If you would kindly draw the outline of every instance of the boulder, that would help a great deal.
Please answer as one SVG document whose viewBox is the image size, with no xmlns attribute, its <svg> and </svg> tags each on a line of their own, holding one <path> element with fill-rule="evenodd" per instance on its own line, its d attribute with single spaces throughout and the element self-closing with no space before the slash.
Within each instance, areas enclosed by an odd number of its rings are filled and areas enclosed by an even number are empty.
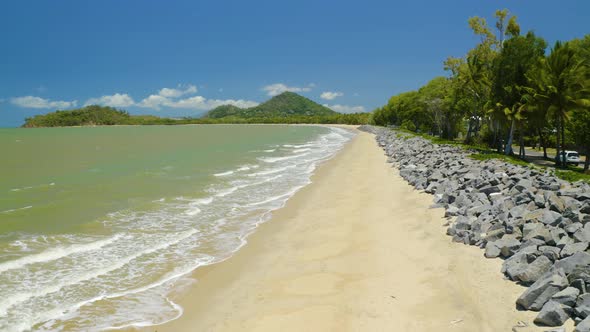
<svg viewBox="0 0 590 332">
<path fill-rule="evenodd" d="M 554 301 L 568 306 L 571 307 L 575 306 L 577 298 L 580 293 L 580 290 L 574 287 L 571 287 L 571 286 L 566 288 L 552 296 L 551 301 Z"/>
<path fill-rule="evenodd" d="M 536 318 L 535 318 L 533 323 L 548 326 L 561 326 L 568 319 L 570 314 L 572 310 L 571 307 L 567 306 L 555 301 L 548 301 L 543 307 Z"/>
<path fill-rule="evenodd" d="M 585 251 L 588 248 L 589 244 L 588 242 L 580 242 L 576 243 L 566 244 L 563 248 L 560 253 L 560 256 L 563 258 L 571 256 L 576 253 Z"/>
<path fill-rule="evenodd" d="M 557 212 L 550 210 L 544 210 L 540 221 L 544 224 L 547 225 L 556 226 L 560 224 L 563 219 L 561 214 Z"/>
<path fill-rule="evenodd" d="M 586 252 L 578 252 L 571 256 L 560 260 L 556 262 L 552 268 L 554 270 L 562 270 L 567 275 L 571 274 L 575 269 L 587 269 L 590 265 L 590 254 Z"/>
<path fill-rule="evenodd" d="M 590 314 L 590 293 L 586 293 L 586 294 L 581 295 L 577 298 L 576 305 L 575 309 L 574 310 L 576 315 L 583 318 L 587 318 Z"/>
<path fill-rule="evenodd" d="M 567 287 L 568 283 L 565 273 L 563 269 L 556 269 L 558 270 L 548 272 L 540 278 L 534 283 L 517 299 L 516 303 L 525 309 L 530 310 L 537 311 L 541 310 L 544 304 L 555 294 Z"/>
<path fill-rule="evenodd" d="M 549 209 L 558 213 L 562 213 L 564 212 L 566 208 L 565 201 L 560 197 L 553 193 L 551 193 L 548 198 L 547 200 L 549 204 Z"/>
<path fill-rule="evenodd" d="M 534 223 L 527 223 L 523 225 L 523 239 L 525 240 L 534 239 L 538 239 L 542 240 L 546 242 L 551 239 L 551 235 L 549 231 L 544 224 L 538 223 L 532 222 Z"/>
<path fill-rule="evenodd" d="M 590 317 L 583 320 L 577 324 L 574 330 L 574 332 L 590 332 Z"/>
<path fill-rule="evenodd" d="M 545 256 L 539 256 L 531 263 L 525 266 L 521 266 L 521 268 L 514 277 L 522 282 L 526 284 L 530 284 L 536 281 L 550 269 L 553 263 L 550 259 Z"/>
<path fill-rule="evenodd" d="M 573 236 L 574 239 L 579 242 L 590 242 L 590 223 L 586 223 L 583 228 L 580 229 L 575 232 Z"/>
</svg>

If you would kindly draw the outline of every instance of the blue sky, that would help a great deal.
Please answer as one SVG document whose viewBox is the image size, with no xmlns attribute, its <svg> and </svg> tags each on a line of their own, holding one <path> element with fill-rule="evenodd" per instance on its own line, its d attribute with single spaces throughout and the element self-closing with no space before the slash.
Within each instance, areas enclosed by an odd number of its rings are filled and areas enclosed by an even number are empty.
<svg viewBox="0 0 590 332">
<path fill-rule="evenodd" d="M 292 90 L 341 112 L 371 110 L 385 103 L 391 95 L 418 88 L 434 76 L 443 75 L 442 62 L 448 56 L 462 56 L 478 42 L 466 25 L 469 16 L 485 16 L 491 24 L 495 9 L 507 8 L 518 17 L 522 31 L 533 30 L 551 44 L 556 40 L 568 40 L 590 33 L 590 0 L 573 0 L 562 3 L 545 0 L 495 1 L 453 0 L 445 1 L 318 1 L 264 1 L 106 0 L 96 1 L 62 0 L 48 1 L 4 0 L 0 9 L 0 127 L 19 126 L 27 116 L 96 103 L 111 105 L 139 114 L 153 114 L 163 116 L 199 116 L 209 108 L 228 102 L 243 106 L 255 105 L 284 90 Z"/>
</svg>

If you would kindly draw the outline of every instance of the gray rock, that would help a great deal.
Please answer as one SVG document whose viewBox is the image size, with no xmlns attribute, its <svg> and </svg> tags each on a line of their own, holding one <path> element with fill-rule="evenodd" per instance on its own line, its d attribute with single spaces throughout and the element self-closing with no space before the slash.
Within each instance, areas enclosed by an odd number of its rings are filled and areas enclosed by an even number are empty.
<svg viewBox="0 0 590 332">
<path fill-rule="evenodd" d="M 579 290 L 580 294 L 584 294 L 586 293 L 586 289 L 584 280 L 582 279 L 575 279 L 573 280 L 568 277 L 568 280 L 572 280 L 570 282 L 570 286 L 575 288 Z"/>
<path fill-rule="evenodd" d="M 562 220 L 563 219 L 560 213 L 554 211 L 548 210 L 544 210 L 543 214 L 542 215 L 541 222 L 546 225 L 557 226 Z"/>
<path fill-rule="evenodd" d="M 586 294 L 581 295 L 577 298 L 576 305 L 575 309 L 574 310 L 576 315 L 583 318 L 587 318 L 590 314 L 590 293 L 586 293 Z"/>
<path fill-rule="evenodd" d="M 571 313 L 571 307 L 566 306 L 560 303 L 553 301 L 548 301 L 543 307 L 536 318 L 535 318 L 533 323 L 548 326 L 561 326 L 569 317 L 569 313 Z"/>
<path fill-rule="evenodd" d="M 554 262 L 560 258 L 560 253 L 561 249 L 557 247 L 549 246 L 539 246 L 539 251 L 545 256 Z"/>
<path fill-rule="evenodd" d="M 555 263 L 552 269 L 557 270 L 561 269 L 567 275 L 571 274 L 575 269 L 582 269 L 590 267 L 590 254 L 586 252 L 578 252 L 571 256 L 560 260 Z"/>
<path fill-rule="evenodd" d="M 501 252 L 501 250 L 498 244 L 497 245 L 495 241 L 493 242 L 489 242 L 486 244 L 484 256 L 487 258 L 495 258 L 500 256 Z"/>
<path fill-rule="evenodd" d="M 554 211 L 558 213 L 562 213 L 564 212 L 566 207 L 563 199 L 555 194 L 551 194 L 548 198 L 547 202 L 548 200 L 550 210 Z"/>
<path fill-rule="evenodd" d="M 570 307 L 573 307 L 576 303 L 577 298 L 580 293 L 580 290 L 574 287 L 568 287 L 552 296 L 551 301 L 553 301 L 566 305 Z"/>
<path fill-rule="evenodd" d="M 523 239 L 525 240 L 534 239 L 538 239 L 542 240 L 546 242 L 551 239 L 551 235 L 549 231 L 546 226 L 540 223 L 528 223 L 523 225 Z"/>
<path fill-rule="evenodd" d="M 531 263 L 523 267 L 516 273 L 515 278 L 526 284 L 530 284 L 535 282 L 549 270 L 553 264 L 551 260 L 545 256 L 539 256 Z"/>
<path fill-rule="evenodd" d="M 576 241 L 581 242 L 590 242 L 590 223 L 586 223 L 583 228 L 575 232 L 573 236 Z"/>
<path fill-rule="evenodd" d="M 548 300 L 554 295 L 568 286 L 568 281 L 562 268 L 548 273 L 547 273 L 530 286 L 516 301 L 517 304 L 527 310 L 539 311 Z"/>
<path fill-rule="evenodd" d="M 588 242 L 577 242 L 579 243 L 566 244 L 563 248 L 560 253 L 560 256 L 563 258 L 571 256 L 576 253 L 585 251 L 588 248 L 589 244 Z"/>
<path fill-rule="evenodd" d="M 576 325 L 574 332 L 590 332 L 590 318 L 586 318 Z"/>
<path fill-rule="evenodd" d="M 583 224 L 579 222 L 578 222 L 565 226 L 564 229 L 565 231 L 570 234 L 574 234 L 574 233 L 582 228 L 583 228 Z"/>
</svg>

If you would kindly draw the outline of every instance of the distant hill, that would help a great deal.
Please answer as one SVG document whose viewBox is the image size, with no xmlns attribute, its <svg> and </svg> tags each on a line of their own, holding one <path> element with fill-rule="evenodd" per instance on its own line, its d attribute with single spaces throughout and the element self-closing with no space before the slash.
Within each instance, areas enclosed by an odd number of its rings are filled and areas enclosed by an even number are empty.
<svg viewBox="0 0 590 332">
<path fill-rule="evenodd" d="M 94 105 L 90 105 L 79 109 L 69 110 L 61 110 L 41 115 L 37 115 L 25 119 L 25 123 L 21 126 L 26 128 L 43 127 L 89 126 L 118 125 L 126 125 L 131 124 L 135 125 L 148 124 L 174 124 L 176 120 L 149 115 L 130 115 L 128 112 L 105 106 Z"/>
<path fill-rule="evenodd" d="M 257 106 L 243 109 L 232 105 L 222 105 L 208 112 L 204 117 L 209 118 L 222 118 L 226 117 L 249 118 L 277 118 L 295 116 L 326 116 L 337 115 L 338 113 L 307 98 L 292 92 L 284 92 Z"/>
</svg>

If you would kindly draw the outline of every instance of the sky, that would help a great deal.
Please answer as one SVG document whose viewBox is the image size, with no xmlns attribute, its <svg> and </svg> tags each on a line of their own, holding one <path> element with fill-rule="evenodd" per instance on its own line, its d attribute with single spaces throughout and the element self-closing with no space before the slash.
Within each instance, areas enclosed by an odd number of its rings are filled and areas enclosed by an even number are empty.
<svg viewBox="0 0 590 332">
<path fill-rule="evenodd" d="M 161 116 L 200 116 L 208 110 L 222 104 L 250 107 L 284 91 L 296 92 L 340 112 L 370 111 L 386 103 L 390 96 L 418 88 L 436 76 L 446 75 L 442 63 L 449 56 L 461 57 L 478 42 L 468 27 L 467 18 L 482 15 L 493 27 L 493 12 L 504 7 L 517 17 L 523 32 L 532 30 L 552 44 L 556 41 L 582 37 L 590 32 L 590 0 L 572 0 L 561 2 L 544 0 L 494 1 L 457 0 L 439 1 L 306 0 L 290 1 L 124 0 L 81 1 L 77 0 L 1 0 L 0 10 L 0 127 L 19 127 L 26 117 L 62 109 L 78 108 L 90 104 L 108 105 L 126 110 L 133 114 L 151 114 Z"/>
</svg>

